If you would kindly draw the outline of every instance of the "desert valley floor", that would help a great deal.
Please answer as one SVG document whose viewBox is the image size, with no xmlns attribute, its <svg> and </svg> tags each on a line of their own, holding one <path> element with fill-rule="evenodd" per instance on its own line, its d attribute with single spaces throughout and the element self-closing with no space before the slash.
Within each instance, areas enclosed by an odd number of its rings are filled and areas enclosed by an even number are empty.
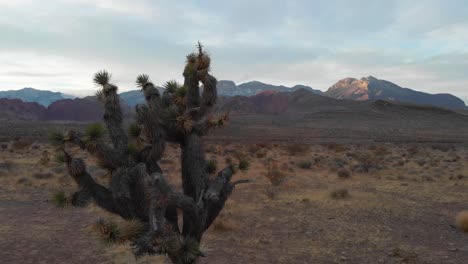
<svg viewBox="0 0 468 264">
<path fill-rule="evenodd" d="M 346 144 L 328 143 L 306 144 L 260 141 L 256 143 L 227 141 L 216 144 L 209 139 L 206 158 L 216 160 L 218 169 L 239 156 L 247 157 L 251 166 L 247 172 L 236 174 L 236 179 L 251 179 L 252 183 L 239 185 L 220 216 L 204 237 L 202 247 L 207 256 L 201 263 L 402 263 L 461 264 L 468 263 L 468 235 L 457 228 L 455 218 L 458 212 L 468 209 L 468 148 L 463 144 L 437 143 L 378 143 Z M 79 208 L 67 207 L 60 209 L 53 204 L 51 196 L 59 190 L 69 193 L 76 188 L 63 167 L 54 161 L 54 149 L 46 144 L 19 139 L 3 143 L 0 158 L 0 259 L 6 263 L 166 263 L 163 257 L 147 257 L 135 259 L 127 244 L 105 244 L 96 232 L 94 226 L 98 218 L 114 219 L 94 206 Z M 161 165 L 174 186 L 178 184 L 180 170 L 178 149 L 170 144 Z M 74 149 L 75 154 L 87 159 L 92 176 L 105 183 L 108 175 L 83 153 Z"/>
</svg>

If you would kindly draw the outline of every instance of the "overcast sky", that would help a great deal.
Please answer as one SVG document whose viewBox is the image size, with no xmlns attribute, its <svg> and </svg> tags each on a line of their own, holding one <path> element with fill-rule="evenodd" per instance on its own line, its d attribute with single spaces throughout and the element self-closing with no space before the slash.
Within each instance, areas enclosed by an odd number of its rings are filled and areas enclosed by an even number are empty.
<svg viewBox="0 0 468 264">
<path fill-rule="evenodd" d="M 229 79 L 239 83 L 254 80 L 283 85 L 305 84 L 317 89 L 325 90 L 338 80 L 347 77 L 359 78 L 370 75 L 391 81 L 402 86 L 433 93 L 452 93 L 468 100 L 468 4 L 467 0 L 413 1 L 378 0 L 306 1 L 241 0 L 231 1 L 189 1 L 75 0 L 0 0 L 0 91 L 30 87 L 83 95 L 93 93 L 95 89 L 92 82 L 93 73 L 104 68 L 112 72 L 116 83 L 122 91 L 135 89 L 134 80 L 139 73 L 148 73 L 157 85 L 171 79 L 181 80 L 185 55 L 195 50 L 195 44 L 199 39 L 212 55 L 213 74 L 219 79 Z"/>
</svg>

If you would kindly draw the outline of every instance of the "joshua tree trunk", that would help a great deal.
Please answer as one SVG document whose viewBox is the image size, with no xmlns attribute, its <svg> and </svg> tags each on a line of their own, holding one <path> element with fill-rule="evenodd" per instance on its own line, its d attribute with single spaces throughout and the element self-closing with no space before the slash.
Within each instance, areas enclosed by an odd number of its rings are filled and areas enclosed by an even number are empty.
<svg viewBox="0 0 468 264">
<path fill-rule="evenodd" d="M 173 81 L 167 82 L 162 96 L 150 81 L 148 75 L 138 75 L 137 82 L 145 96 L 146 104 L 136 106 L 136 122 L 130 126 L 128 136 L 123 127 L 123 117 L 116 86 L 110 83 L 110 74 L 105 71 L 98 72 L 93 80 L 102 87 L 96 94 L 105 107 L 104 120 L 112 144 L 107 144 L 103 137 L 103 129 L 98 125 L 91 125 L 83 135 L 77 132 L 69 130 L 62 134 L 58 133 L 52 135 L 52 142 L 57 145 L 60 154 L 59 159 L 67 165 L 68 171 L 80 189 L 69 198 L 72 205 L 83 206 L 92 201 L 105 210 L 128 220 L 138 220 L 142 227 L 129 237 L 132 242 L 132 250 L 136 256 L 148 254 L 166 254 L 173 263 L 183 264 L 196 263 L 198 258 L 204 255 L 198 247 L 204 232 L 208 229 L 220 212 L 236 184 L 246 181 L 231 182 L 231 178 L 240 167 L 232 164 L 221 170 L 216 177 L 210 179 L 206 167 L 203 138 L 211 129 L 223 125 L 228 119 L 226 115 L 216 117 L 211 114 L 212 109 L 217 100 L 216 79 L 209 74 L 211 60 L 199 44 L 197 53 L 188 54 L 184 73 L 184 85 L 180 85 Z M 176 143 L 181 147 L 182 183 L 183 194 L 176 192 L 167 183 L 158 162 L 164 154 L 166 142 Z M 93 155 L 101 166 L 109 170 L 111 177 L 108 187 L 98 184 L 89 173 L 83 160 L 71 156 L 67 150 L 68 144 L 74 144 Z M 183 226 L 179 228 L 178 221 L 179 217 L 183 217 Z M 200 96 L 200 82 L 204 87 Z"/>
</svg>

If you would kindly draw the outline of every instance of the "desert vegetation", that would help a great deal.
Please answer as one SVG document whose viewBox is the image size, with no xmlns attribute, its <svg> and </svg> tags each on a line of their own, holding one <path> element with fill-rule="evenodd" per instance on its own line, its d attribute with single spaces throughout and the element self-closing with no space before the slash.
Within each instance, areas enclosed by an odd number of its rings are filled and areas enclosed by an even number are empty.
<svg viewBox="0 0 468 264">
<path fill-rule="evenodd" d="M 217 178 L 211 172 L 227 166 L 248 167 L 249 171 L 239 171 L 237 178 L 252 181 L 233 192 L 218 216 L 204 233 L 198 249 L 207 256 L 200 259 L 200 263 L 230 263 L 233 258 L 246 263 L 307 263 L 311 258 L 318 263 L 464 263 L 468 254 L 466 247 L 466 193 L 468 153 L 463 146 L 434 146 L 430 144 L 385 144 L 326 146 L 319 144 L 310 146 L 300 155 L 291 156 L 288 152 L 288 143 L 274 143 L 254 151 L 253 143 L 212 141 L 206 145 L 207 155 L 204 170 L 210 179 Z M 125 220 L 90 203 L 83 209 L 76 209 L 69 206 L 73 198 L 75 184 L 67 174 L 68 169 L 55 161 L 54 153 L 55 147 L 45 143 L 35 143 L 36 147 L 8 148 L 0 152 L 0 181 L 3 187 L 1 197 L 22 201 L 31 201 L 33 207 L 24 207 L 23 202 L 13 202 L 15 210 L 6 209 L 7 214 L 1 216 L 4 227 L 0 231 L 4 237 L 21 237 L 23 233 L 14 228 L 18 223 L 11 222 L 12 214 L 23 214 L 29 210 L 41 209 L 27 219 L 53 223 L 74 221 L 82 226 L 72 233 L 75 237 L 72 242 L 59 232 L 29 223 L 23 223 L 30 233 L 34 233 L 39 238 L 26 240 L 32 245 L 47 244 L 51 262 L 56 251 L 71 242 L 88 259 L 105 263 L 134 263 L 135 259 L 130 249 L 135 236 L 147 228 L 144 221 L 136 219 Z M 158 163 L 170 186 L 179 186 L 183 183 L 180 174 L 183 170 L 179 159 L 183 153 L 178 144 L 167 142 L 163 158 Z M 68 155 L 83 158 L 96 182 L 106 186 L 112 177 L 100 164 L 97 158 L 82 151 L 79 146 L 67 143 Z M 363 155 L 378 152 L 368 171 L 362 170 Z M 141 256 L 136 263 L 165 263 L 164 258 L 156 256 Z M 25 255 L 35 256 L 27 247 L 17 248 L 11 243 L 5 249 Z M 40 237 L 45 233 L 62 242 L 53 245 Z M 302 161 L 311 161 L 310 168 L 301 168 Z M 50 160 L 46 163 L 39 162 L 48 153 Z M 183 192 L 183 188 L 174 187 L 174 191 Z M 266 154 L 261 157 L 256 156 L 261 150 Z M 70 263 L 81 263 L 77 260 L 70 259 Z M 6 256 L 13 260 L 14 253 Z M 86 135 L 86 128 L 79 132 Z M 40 200 L 48 200 L 43 206 Z M 58 205 L 61 209 L 52 209 Z"/>
<path fill-rule="evenodd" d="M 247 170 L 248 161 L 239 155 L 237 164 L 233 163 L 218 171 L 216 159 L 206 160 L 202 137 L 212 129 L 222 126 L 228 119 L 227 115 L 214 116 L 211 111 L 217 100 L 216 79 L 210 73 L 211 59 L 198 43 L 198 53 L 188 54 L 185 68 L 183 73 L 185 80 L 183 86 L 172 80 L 165 84 L 165 92 L 161 95 L 145 74 L 138 76 L 137 83 L 146 98 L 146 105 L 137 105 L 136 110 L 136 122 L 129 125 L 127 132 L 123 126 L 123 116 L 116 85 L 111 83 L 111 75 L 106 70 L 95 73 L 94 82 L 102 88 L 95 94 L 104 106 L 104 121 L 106 129 L 99 123 L 89 124 L 83 134 L 69 129 L 62 133 L 58 132 L 52 134 L 50 140 L 57 149 L 56 160 L 66 165 L 68 173 L 78 186 L 79 190 L 70 195 L 60 192 L 54 193 L 53 200 L 60 208 L 68 204 L 79 207 L 85 206 L 92 201 L 99 207 L 132 223 L 122 228 L 112 222 L 99 220 L 96 229 L 109 241 L 121 241 L 130 240 L 133 253 L 138 257 L 157 254 L 167 255 L 172 262 L 180 264 L 196 263 L 198 258 L 205 255 L 199 247 L 204 233 L 213 223 L 223 208 L 226 201 L 237 184 L 247 182 L 246 180 L 232 181 L 233 175 L 239 170 Z M 166 142 L 170 142 L 179 146 L 181 150 L 181 171 L 182 191 L 172 188 L 168 182 L 159 164 L 166 148 Z M 100 167 L 106 170 L 110 180 L 107 185 L 98 183 L 87 168 L 84 160 L 73 155 L 69 149 L 69 145 L 73 145 L 93 156 Z M 49 179 L 53 177 L 52 172 L 36 172 L 31 176 L 36 179 Z M 199 83 L 203 83 L 203 90 L 200 94 Z M 110 143 L 103 136 L 108 132 Z M 41 163 L 45 164 L 50 161 L 41 158 Z M 210 176 L 217 172 L 217 177 Z M 178 226 L 181 218 L 182 226 Z"/>
</svg>

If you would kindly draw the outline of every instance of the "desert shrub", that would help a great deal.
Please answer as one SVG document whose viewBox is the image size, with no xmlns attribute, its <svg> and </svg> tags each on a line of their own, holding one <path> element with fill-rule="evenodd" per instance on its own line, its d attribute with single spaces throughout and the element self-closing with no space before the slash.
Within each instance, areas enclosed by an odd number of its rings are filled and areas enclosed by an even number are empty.
<svg viewBox="0 0 468 264">
<path fill-rule="evenodd" d="M 443 152 L 447 152 L 451 150 L 455 150 L 455 146 L 447 144 L 435 144 L 430 147 L 434 150 L 437 150 Z"/>
<path fill-rule="evenodd" d="M 30 148 L 34 150 L 36 150 L 40 148 L 40 144 L 37 142 L 35 142 L 31 144 Z"/>
<path fill-rule="evenodd" d="M 268 152 L 264 149 L 259 150 L 258 152 L 256 152 L 255 156 L 256 154 L 256 158 L 262 158 L 266 157 L 267 153 Z"/>
<path fill-rule="evenodd" d="M 427 159 L 421 158 L 417 160 L 416 159 L 416 163 L 420 166 L 421 166 L 421 167 L 425 165 L 427 161 L 425 160 Z"/>
<path fill-rule="evenodd" d="M 207 160 L 206 165 L 206 172 L 210 174 L 214 174 L 217 170 L 217 161 L 214 159 L 209 159 L 211 160 Z"/>
<path fill-rule="evenodd" d="M 236 229 L 236 226 L 234 222 L 228 218 L 223 215 L 219 217 L 218 217 L 214 223 L 213 224 L 213 230 L 217 232 L 227 232 L 232 231 Z"/>
<path fill-rule="evenodd" d="M 52 194 L 52 202 L 55 206 L 59 208 L 63 208 L 67 206 L 69 202 L 69 198 L 67 196 L 65 192 L 60 190 L 61 191 L 57 191 Z"/>
<path fill-rule="evenodd" d="M 380 145 L 378 147 L 377 145 L 373 151 L 375 155 L 380 156 L 385 156 L 391 154 L 391 153 L 388 149 L 387 147 Z"/>
<path fill-rule="evenodd" d="M 285 181 L 286 177 L 286 174 L 282 171 L 279 169 L 277 165 L 270 165 L 267 170 L 266 177 L 269 179 L 270 183 L 274 186 L 278 186 Z"/>
<path fill-rule="evenodd" d="M 330 196 L 334 199 L 344 199 L 349 197 L 349 192 L 348 190 L 344 188 L 340 188 L 340 189 L 333 190 L 330 194 Z"/>
<path fill-rule="evenodd" d="M 310 169 L 312 166 L 312 162 L 308 160 L 302 160 L 304 161 L 299 161 L 297 164 L 298 167 L 302 169 Z"/>
<path fill-rule="evenodd" d="M 50 157 L 49 153 L 47 151 L 43 151 L 40 158 L 38 162 L 38 164 L 42 165 L 46 165 L 49 164 L 50 160 L 51 160 Z"/>
<path fill-rule="evenodd" d="M 339 153 L 347 151 L 347 149 L 344 145 L 335 143 L 325 143 L 327 144 L 322 144 L 323 147 L 327 149 L 336 153 Z"/>
<path fill-rule="evenodd" d="M 27 178 L 25 177 L 23 177 L 17 180 L 17 184 L 19 184 L 29 186 L 31 185 L 31 181 Z"/>
<path fill-rule="evenodd" d="M 456 224 L 460 230 L 461 229 L 464 232 L 468 232 L 468 211 L 466 210 L 458 213 L 456 217 Z"/>
<path fill-rule="evenodd" d="M 0 144 L 0 148 L 2 151 L 7 149 L 9 144 L 6 142 L 1 142 Z"/>
<path fill-rule="evenodd" d="M 208 153 L 216 154 L 217 150 L 216 146 L 212 144 L 211 144 L 207 146 L 205 150 L 207 154 Z"/>
<path fill-rule="evenodd" d="M 345 160 L 341 158 L 332 158 L 328 163 L 330 169 L 334 170 L 338 170 L 342 168 L 349 163 Z"/>
<path fill-rule="evenodd" d="M 351 176 L 351 172 L 347 169 L 343 168 L 339 170 L 338 171 L 337 173 L 338 177 L 343 178 L 349 178 Z"/>
<path fill-rule="evenodd" d="M 239 159 L 239 164 L 238 166 L 239 170 L 244 171 L 248 170 L 248 169 L 250 165 L 250 164 L 247 158 L 243 157 Z"/>
<path fill-rule="evenodd" d="M 359 164 L 354 167 L 353 169 L 358 172 L 365 173 L 366 173 L 373 169 L 378 169 L 381 167 L 380 163 L 381 161 L 374 155 L 371 152 L 365 151 L 357 154 L 355 157 Z"/>
<path fill-rule="evenodd" d="M 20 139 L 13 141 L 11 145 L 12 149 L 17 150 L 22 150 L 26 149 L 30 147 L 32 143 L 30 140 Z"/>
<path fill-rule="evenodd" d="M 408 148 L 407 147 L 407 151 L 408 155 L 413 156 L 419 153 L 419 148 L 416 146 L 412 146 Z"/>
<path fill-rule="evenodd" d="M 309 149 L 310 148 L 309 145 L 297 143 L 294 143 L 286 145 L 286 151 L 287 151 L 289 155 L 293 155 L 293 156 L 306 153 Z"/>
<path fill-rule="evenodd" d="M 8 170 L 8 171 L 13 169 L 15 165 L 16 164 L 12 161 L 10 160 L 6 160 L 2 162 L 0 162 L 0 169 Z"/>
<path fill-rule="evenodd" d="M 264 148 L 268 148 L 269 146 L 269 144 L 264 142 L 258 142 L 260 143 L 256 143 L 255 146 L 259 149 Z"/>
</svg>

